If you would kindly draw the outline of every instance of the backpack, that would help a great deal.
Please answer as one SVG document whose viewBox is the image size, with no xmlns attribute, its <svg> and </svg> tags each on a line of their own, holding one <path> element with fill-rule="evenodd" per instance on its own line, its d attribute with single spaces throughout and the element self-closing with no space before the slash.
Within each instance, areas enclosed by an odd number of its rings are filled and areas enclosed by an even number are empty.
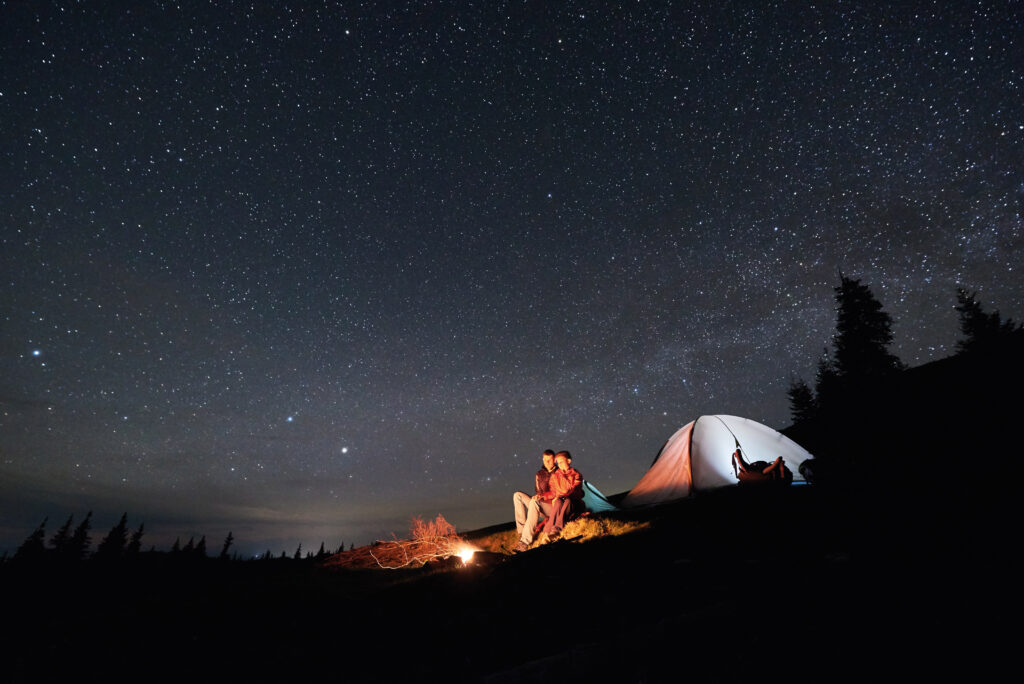
<svg viewBox="0 0 1024 684">
<path fill-rule="evenodd" d="M 738 469 L 734 460 L 734 471 L 741 484 L 770 483 L 776 483 L 782 485 L 790 485 L 793 480 L 793 474 L 784 461 L 776 468 L 767 473 L 764 472 L 772 465 L 764 461 L 757 461 L 745 465 L 744 469 Z"/>
</svg>

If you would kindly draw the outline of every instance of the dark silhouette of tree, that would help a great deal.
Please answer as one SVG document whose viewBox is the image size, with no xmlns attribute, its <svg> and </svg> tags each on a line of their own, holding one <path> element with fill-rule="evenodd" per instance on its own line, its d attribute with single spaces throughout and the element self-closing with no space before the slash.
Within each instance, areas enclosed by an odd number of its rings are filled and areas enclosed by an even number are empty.
<svg viewBox="0 0 1024 684">
<path fill-rule="evenodd" d="M 815 378 L 816 398 L 815 396 L 816 405 L 819 410 L 824 406 L 832 404 L 841 393 L 839 375 L 835 363 L 829 351 L 826 347 L 820 356 L 816 367 Z"/>
<path fill-rule="evenodd" d="M 139 528 L 134 532 L 126 548 L 126 553 L 130 555 L 134 555 L 139 553 L 141 549 L 141 540 L 144 534 L 144 524 L 140 524 Z"/>
<path fill-rule="evenodd" d="M 75 560 L 80 560 L 87 555 L 91 545 L 91 538 L 90 536 L 92 511 L 89 511 L 85 519 L 78 525 L 73 534 L 68 547 L 68 558 Z"/>
<path fill-rule="evenodd" d="M 887 350 L 893 339 L 891 316 L 882 310 L 882 305 L 867 286 L 856 280 L 841 275 L 841 284 L 835 288 L 838 311 L 836 331 L 834 339 L 835 352 L 834 356 L 835 370 L 840 380 L 846 385 L 866 383 L 889 376 L 903 369 L 903 365 L 897 357 Z"/>
<path fill-rule="evenodd" d="M 23 542 L 16 551 L 13 558 L 20 561 L 37 561 L 43 557 L 46 552 L 44 540 L 45 540 L 45 528 L 48 521 L 48 516 L 40 524 Z"/>
<path fill-rule="evenodd" d="M 193 555 L 195 551 L 195 542 L 193 535 L 181 550 L 184 555 L 189 556 Z"/>
<path fill-rule="evenodd" d="M 976 293 L 969 293 L 961 287 L 957 287 L 957 309 L 959 316 L 960 329 L 965 337 L 957 342 L 957 348 L 959 353 L 976 353 L 980 351 L 991 351 L 1022 337 L 1021 326 L 1014 323 L 1012 319 L 1003 320 L 998 311 L 990 313 L 985 312 L 980 301 L 976 297 Z"/>
<path fill-rule="evenodd" d="M 293 558 L 296 560 L 300 560 L 302 557 L 301 553 L 302 549 L 302 546 L 300 542 L 294 554 Z"/>
<path fill-rule="evenodd" d="M 223 544 L 221 553 L 220 554 L 220 558 L 225 560 L 229 558 L 229 550 L 232 545 L 234 540 L 233 535 L 230 530 Z"/>
<path fill-rule="evenodd" d="M 820 414 L 846 410 L 850 407 L 864 402 L 869 392 L 876 389 L 879 383 L 901 371 L 904 367 L 898 358 L 887 350 L 893 339 L 892 319 L 868 287 L 859 281 L 840 274 L 840 284 L 834 288 L 837 307 L 836 332 L 833 337 L 833 350 L 825 349 L 817 364 L 815 392 L 800 378 L 792 379 L 788 392 L 794 424 L 804 423 Z"/>
<path fill-rule="evenodd" d="M 125 512 L 121 517 L 119 522 L 112 528 L 106 537 L 99 543 L 96 554 L 97 558 L 104 559 L 112 559 L 120 557 L 123 553 L 128 541 L 128 536 L 127 513 Z"/>
<path fill-rule="evenodd" d="M 319 549 L 316 555 L 317 560 L 324 558 L 328 555 L 326 551 L 324 542 L 322 541 Z"/>
<path fill-rule="evenodd" d="M 173 554 L 177 554 L 181 552 L 180 537 L 177 537 L 173 545 L 170 552 Z"/>
<path fill-rule="evenodd" d="M 280 557 L 280 559 L 287 559 L 287 554 L 285 550 L 282 550 Z"/>
<path fill-rule="evenodd" d="M 793 377 L 790 382 L 790 386 L 787 393 L 790 401 L 791 415 L 794 424 L 798 425 L 815 417 L 817 413 L 817 401 L 813 391 L 803 379 Z"/>
<path fill-rule="evenodd" d="M 202 535 L 200 540 L 196 545 L 193 552 L 196 557 L 201 558 L 206 558 L 207 554 L 206 545 L 206 540 L 205 535 Z"/>
<path fill-rule="evenodd" d="M 72 534 L 71 529 L 73 522 L 73 514 L 71 514 L 63 526 L 61 526 L 49 542 L 51 546 L 58 555 L 63 555 L 67 553 L 70 543 Z"/>
</svg>

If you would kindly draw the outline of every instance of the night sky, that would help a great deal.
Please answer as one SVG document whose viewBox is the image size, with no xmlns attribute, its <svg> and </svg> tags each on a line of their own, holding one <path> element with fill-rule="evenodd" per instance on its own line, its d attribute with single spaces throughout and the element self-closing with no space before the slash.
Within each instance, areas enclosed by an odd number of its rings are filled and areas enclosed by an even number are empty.
<svg viewBox="0 0 1024 684">
<path fill-rule="evenodd" d="M 815 363 L 833 333 L 839 270 L 869 285 L 895 320 L 895 354 L 912 366 L 950 355 L 958 338 L 955 286 L 976 290 L 987 308 L 1021 319 L 1024 243 L 1024 2 L 777 3 L 381 2 L 95 2 L 0 2 L 0 549 L 13 550 L 47 514 L 49 537 L 69 514 L 94 510 L 95 541 L 127 510 L 131 527 L 146 522 L 146 548 L 205 534 L 214 553 L 230 529 L 244 554 L 368 541 L 407 531 L 409 516 L 443 514 L 461 530 L 512 519 L 511 492 L 529 488 L 543 448 L 570 449 L 583 475 L 607 494 L 633 486 L 672 431 L 703 413 L 741 414 L 780 429 L 789 423 L 786 390 L 793 373 L 812 380 Z"/>
</svg>

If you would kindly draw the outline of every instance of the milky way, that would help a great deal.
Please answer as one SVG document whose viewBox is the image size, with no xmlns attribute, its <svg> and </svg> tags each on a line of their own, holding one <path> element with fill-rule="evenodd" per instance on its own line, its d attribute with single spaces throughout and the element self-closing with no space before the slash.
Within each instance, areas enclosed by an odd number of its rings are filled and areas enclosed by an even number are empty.
<svg viewBox="0 0 1024 684">
<path fill-rule="evenodd" d="M 1020 319 L 1024 140 L 1024 12 L 1020 3 L 897 3 L 762 3 L 554 3 L 98 2 L 0 2 L 0 307 L 0 547 L 12 548 L 41 520 L 94 509 L 100 534 L 126 509 L 158 546 L 188 535 L 234 536 L 244 552 L 365 541 L 404 529 L 409 516 L 443 513 L 462 529 L 511 519 L 511 491 L 529 487 L 542 448 L 571 449 L 583 474 L 606 493 L 634 485 L 671 432 L 702 413 L 732 413 L 781 427 L 789 423 L 785 390 L 793 374 L 808 378 L 835 325 L 833 291 L 840 271 L 868 283 L 896 322 L 894 352 L 912 366 L 951 354 L 958 334 L 953 295 L 961 283 L 987 304 Z"/>
</svg>

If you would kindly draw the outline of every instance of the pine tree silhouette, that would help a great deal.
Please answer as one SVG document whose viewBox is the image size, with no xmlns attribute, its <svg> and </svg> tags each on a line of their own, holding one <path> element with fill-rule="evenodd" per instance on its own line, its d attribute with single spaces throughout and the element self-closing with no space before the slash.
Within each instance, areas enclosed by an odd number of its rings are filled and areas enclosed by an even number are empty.
<svg viewBox="0 0 1024 684">
<path fill-rule="evenodd" d="M 177 554 L 181 552 L 180 537 L 178 537 L 175 541 L 171 548 L 170 553 Z"/>
<path fill-rule="evenodd" d="M 45 528 L 48 521 L 48 516 L 40 524 L 23 542 L 16 551 L 13 558 L 14 560 L 31 562 L 40 560 L 44 555 L 46 551 L 44 542 L 45 536 Z"/>
<path fill-rule="evenodd" d="M 790 401 L 791 417 L 794 425 L 798 425 L 817 416 L 817 402 L 813 391 L 804 380 L 795 377 L 791 379 L 789 388 L 787 392 Z"/>
<path fill-rule="evenodd" d="M 838 310 L 836 332 L 834 339 L 835 352 L 834 357 L 835 371 L 844 385 L 869 383 L 880 378 L 890 376 L 903 369 L 903 363 L 887 350 L 893 339 L 892 318 L 882 310 L 882 305 L 867 286 L 856 280 L 841 275 L 841 284 L 835 288 Z"/>
<path fill-rule="evenodd" d="M 68 547 L 68 558 L 75 560 L 80 560 L 87 555 L 91 545 L 91 538 L 90 536 L 92 511 L 89 511 L 85 519 L 78 525 L 73 534 Z"/>
<path fill-rule="evenodd" d="M 234 540 L 233 535 L 230 530 L 223 544 L 221 553 L 220 554 L 220 558 L 225 560 L 229 558 L 228 554 Z"/>
<path fill-rule="evenodd" d="M 206 540 L 205 535 L 202 535 L 200 540 L 196 545 L 193 552 L 196 557 L 201 558 L 206 558 L 207 554 L 206 547 Z"/>
<path fill-rule="evenodd" d="M 49 542 L 54 551 L 59 555 L 66 554 L 71 540 L 71 527 L 73 523 L 73 514 L 71 514 L 63 526 L 61 526 Z"/>
<path fill-rule="evenodd" d="M 300 543 L 297 548 L 294 554 L 293 558 L 296 560 L 300 560 L 302 557 L 301 553 L 302 547 L 301 543 Z"/>
<path fill-rule="evenodd" d="M 120 557 L 123 553 L 128 541 L 128 536 L 127 513 L 125 512 L 118 523 L 113 527 L 105 538 L 100 543 L 97 549 L 96 556 L 101 559 L 112 559 Z"/>
<path fill-rule="evenodd" d="M 126 548 L 126 553 L 130 555 L 134 555 L 139 553 L 141 549 L 141 540 L 144 534 L 144 524 L 140 523 L 139 527 L 133 534 Z"/>
<path fill-rule="evenodd" d="M 961 287 L 957 287 L 957 304 L 954 308 L 958 311 L 960 328 L 965 337 L 957 342 L 958 353 L 976 353 L 986 351 L 996 351 L 1000 348 L 1022 338 L 1022 327 L 1010 319 L 1004 321 L 998 311 L 991 313 L 985 312 L 980 301 L 976 297 L 976 293 L 969 293 Z"/>
<path fill-rule="evenodd" d="M 877 388 L 879 382 L 903 370 L 904 366 L 896 356 L 887 350 L 893 339 L 892 319 L 868 287 L 859 281 L 840 274 L 840 285 L 834 288 L 837 307 L 837 322 L 833 342 L 834 351 L 825 348 L 817 364 L 815 392 L 800 378 L 792 380 L 788 392 L 794 423 L 801 423 L 824 412 L 841 411 L 866 400 L 867 393 Z"/>
<path fill-rule="evenodd" d="M 195 549 L 195 542 L 193 535 L 181 550 L 184 555 L 190 556 L 194 553 Z"/>
<path fill-rule="evenodd" d="M 816 393 L 815 400 L 816 406 L 819 411 L 822 407 L 831 405 L 841 393 L 841 383 L 832 356 L 827 348 L 824 348 L 816 366 L 815 379 L 815 387 Z"/>
<path fill-rule="evenodd" d="M 322 540 L 319 550 L 316 555 L 316 559 L 322 559 L 328 555 L 325 549 L 324 543 Z"/>
</svg>

